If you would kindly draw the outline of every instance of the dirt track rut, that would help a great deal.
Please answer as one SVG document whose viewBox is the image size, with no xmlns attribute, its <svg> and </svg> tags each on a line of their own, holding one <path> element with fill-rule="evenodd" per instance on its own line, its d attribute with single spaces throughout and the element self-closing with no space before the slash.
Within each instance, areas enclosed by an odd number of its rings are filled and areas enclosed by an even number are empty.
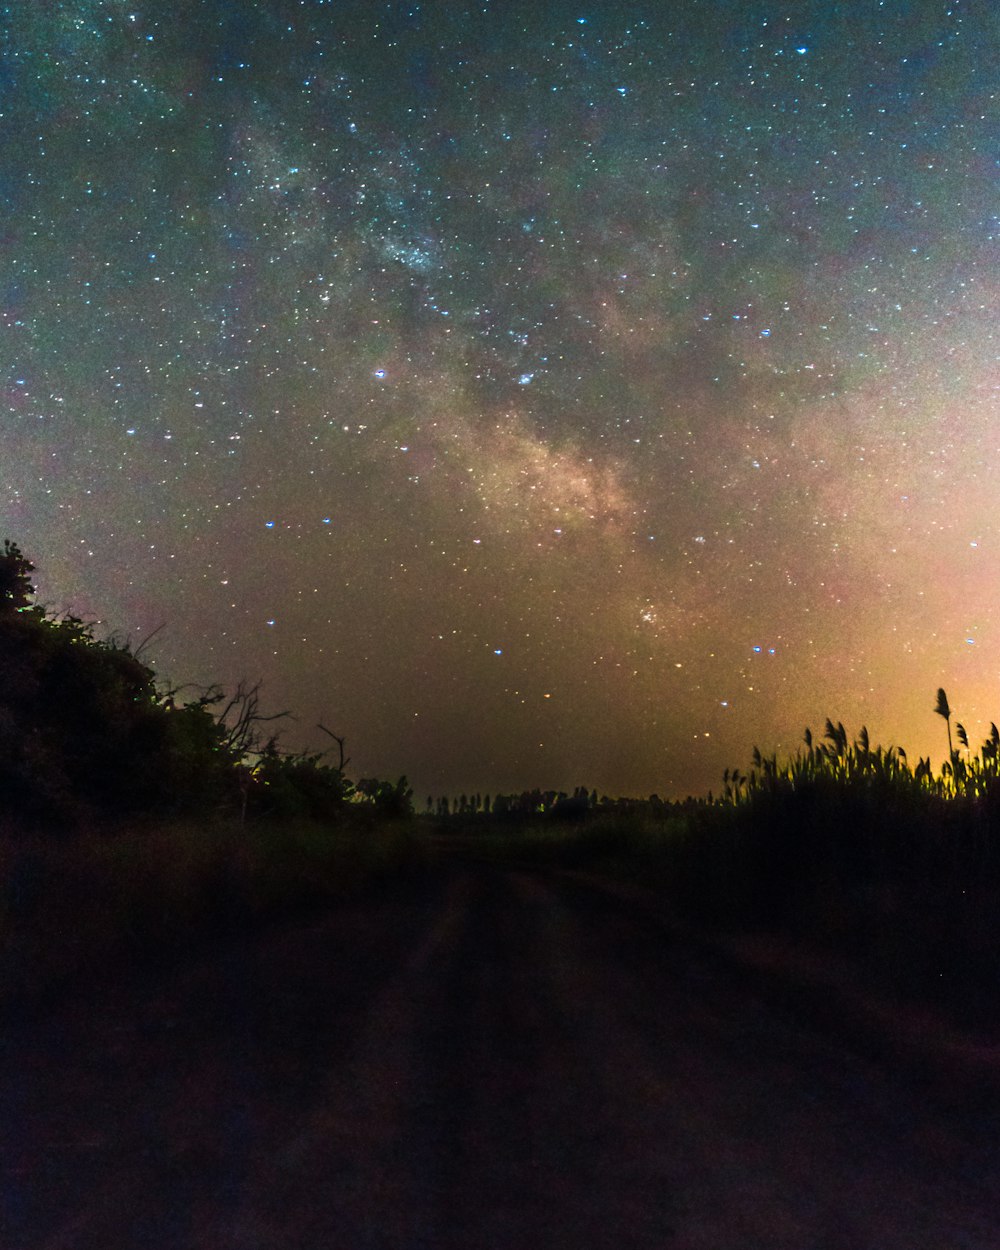
<svg viewBox="0 0 1000 1250">
<path fill-rule="evenodd" d="M 609 896 L 566 879 L 447 862 L 413 887 L 263 933 L 231 940 L 196 965 L 151 985 L 110 990 L 4 1032 L 0 1059 L 0 1244 L 7 1250 L 162 1250 L 398 1250 L 630 1247 L 664 1250 L 994 1250 L 1000 1243 L 1000 1168 L 994 1112 L 986 1105 L 958 1110 L 761 999 L 747 983 Z"/>
</svg>

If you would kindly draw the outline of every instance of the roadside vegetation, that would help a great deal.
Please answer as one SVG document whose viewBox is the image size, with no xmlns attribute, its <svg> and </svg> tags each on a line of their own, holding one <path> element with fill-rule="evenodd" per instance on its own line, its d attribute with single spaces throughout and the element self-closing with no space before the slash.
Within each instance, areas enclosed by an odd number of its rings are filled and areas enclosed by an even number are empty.
<svg viewBox="0 0 1000 1250">
<path fill-rule="evenodd" d="M 720 794 L 683 802 L 602 799 L 581 789 L 574 795 L 527 795 L 505 800 L 488 812 L 467 810 L 435 817 L 439 827 L 463 838 L 471 853 L 499 861 L 573 869 L 642 885 L 655 893 L 671 916 L 710 932 L 765 935 L 848 961 L 876 989 L 940 1008 L 964 1025 L 990 1027 L 1000 1024 L 1000 737 L 996 724 L 975 752 L 961 723 L 954 724 L 945 690 L 939 690 L 933 711 L 947 721 L 949 757 L 937 772 L 926 758 L 911 765 L 903 749 L 872 744 L 864 727 L 852 739 L 841 723 L 827 720 L 821 739 L 806 730 L 801 748 L 787 759 L 753 750 L 748 770 L 726 770 Z"/>
<path fill-rule="evenodd" d="M 236 690 L 167 688 L 128 639 L 98 637 L 93 626 L 70 614 L 55 616 L 35 603 L 31 562 L 8 540 L 0 551 L 0 1002 L 42 997 L 69 981 L 116 965 L 166 961 L 209 937 L 358 894 L 376 881 L 413 871 L 444 846 L 481 861 L 580 871 L 645 887 L 671 916 L 708 932 L 770 937 L 844 959 L 877 988 L 941 1007 L 967 1025 L 1000 1026 L 1000 733 L 995 724 L 976 750 L 941 689 L 927 715 L 940 715 L 949 753 L 941 768 L 871 742 L 864 727 L 854 736 L 832 719 L 787 759 L 753 750 L 747 768 L 726 770 L 719 793 L 687 800 L 609 798 L 589 789 L 429 798 L 416 817 L 407 780 L 349 779 L 344 739 L 320 724 L 330 752 L 285 753 L 274 730 L 284 717 L 262 711 L 259 684 L 241 683 Z"/>
<path fill-rule="evenodd" d="M 283 752 L 274 728 L 284 717 L 262 711 L 259 684 L 244 682 L 228 695 L 219 687 L 180 690 L 164 686 L 128 638 L 98 638 L 93 625 L 71 614 L 54 615 L 35 603 L 31 561 L 8 539 L 0 550 L 0 1003 L 44 998 L 70 981 L 127 963 L 138 966 L 169 960 L 207 938 L 305 907 L 350 897 L 376 881 L 413 868 L 421 853 L 409 817 L 412 805 L 406 780 L 349 779 L 343 739 L 321 726 L 336 754 Z"/>
</svg>

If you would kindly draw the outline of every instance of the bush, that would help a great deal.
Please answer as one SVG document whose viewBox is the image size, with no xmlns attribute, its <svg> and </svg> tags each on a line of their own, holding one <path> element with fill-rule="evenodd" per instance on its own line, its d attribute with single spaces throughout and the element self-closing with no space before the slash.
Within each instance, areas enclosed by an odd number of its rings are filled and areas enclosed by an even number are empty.
<svg viewBox="0 0 1000 1250">
<path fill-rule="evenodd" d="M 331 821 L 341 816 L 348 801 L 362 799 L 380 816 L 410 815 L 412 796 L 403 778 L 396 784 L 367 779 L 355 789 L 344 774 L 343 738 L 338 766 L 327 765 L 320 754 L 287 755 L 278 750 L 274 736 L 262 743 L 260 725 L 281 718 L 259 712 L 259 686 L 241 682 L 229 699 L 215 686 L 185 704 L 158 685 L 155 673 L 125 639 L 98 639 L 92 626 L 70 613 L 57 619 L 33 604 L 32 565 L 8 539 L 0 556 L 0 811 L 26 826 L 75 827 L 105 815 L 241 812 L 243 816 Z"/>
</svg>

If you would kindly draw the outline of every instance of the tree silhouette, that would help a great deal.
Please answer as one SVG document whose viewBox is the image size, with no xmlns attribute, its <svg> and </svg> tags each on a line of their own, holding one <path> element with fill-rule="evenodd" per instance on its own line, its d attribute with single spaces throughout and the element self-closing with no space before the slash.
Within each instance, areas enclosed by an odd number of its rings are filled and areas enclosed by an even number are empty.
<svg viewBox="0 0 1000 1250">
<path fill-rule="evenodd" d="M 342 821 L 364 807 L 382 816 L 402 817 L 412 814 L 412 793 L 404 776 L 394 783 L 371 778 L 356 786 L 346 777 L 345 739 L 320 724 L 319 728 L 338 745 L 337 763 L 324 762 L 324 752 L 295 754 L 279 750 L 271 725 L 289 715 L 262 711 L 259 683 L 242 679 L 230 696 L 214 684 L 185 702 L 179 699 L 181 689 L 161 686 L 154 671 L 126 638 L 96 636 L 94 626 L 69 612 L 55 618 L 34 603 L 33 564 L 9 538 L 0 549 L 0 818 L 63 829 L 81 826 L 95 816 L 142 814 L 161 816 L 197 811 Z"/>
<path fill-rule="evenodd" d="M 5 538 L 0 559 L 0 613 L 11 613 L 28 607 L 35 592 L 30 576 L 36 568 L 23 554 L 17 544 Z"/>
</svg>

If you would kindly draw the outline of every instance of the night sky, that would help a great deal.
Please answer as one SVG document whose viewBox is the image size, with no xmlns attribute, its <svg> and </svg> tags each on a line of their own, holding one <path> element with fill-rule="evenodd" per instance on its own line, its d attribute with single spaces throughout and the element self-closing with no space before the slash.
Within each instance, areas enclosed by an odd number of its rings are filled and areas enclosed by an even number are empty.
<svg viewBox="0 0 1000 1250">
<path fill-rule="evenodd" d="M 293 711 L 285 745 L 325 747 L 318 720 L 346 737 L 352 775 L 410 776 L 421 808 L 428 794 L 588 786 L 610 794 L 702 794 L 759 747 L 790 751 L 828 716 L 941 762 L 948 747 L 933 701 L 939 685 L 976 744 L 1000 715 L 1000 9 L 993 0 L 852 0 L 415 4 L 320 0 L 16 0 L 0 4 L 0 529 L 34 558 L 41 601 L 140 640 L 162 624 L 145 655 L 174 684 L 263 678 L 266 709 Z"/>
</svg>

